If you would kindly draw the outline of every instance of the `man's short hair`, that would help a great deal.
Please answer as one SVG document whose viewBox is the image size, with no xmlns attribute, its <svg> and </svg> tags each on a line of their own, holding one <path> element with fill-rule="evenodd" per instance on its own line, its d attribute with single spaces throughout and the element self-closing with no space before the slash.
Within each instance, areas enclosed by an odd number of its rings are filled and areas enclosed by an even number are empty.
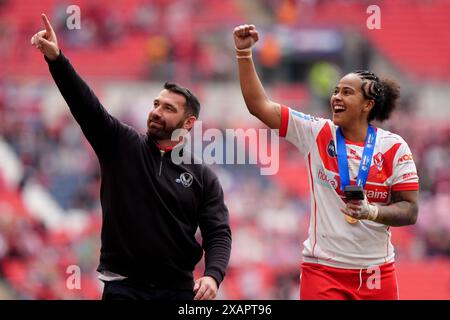
<svg viewBox="0 0 450 320">
<path fill-rule="evenodd" d="M 185 112 L 188 116 L 192 115 L 198 118 L 199 116 L 200 109 L 200 105 L 199 101 L 195 95 L 188 89 L 177 84 L 172 82 L 166 82 L 164 85 L 164 89 L 166 89 L 172 92 L 183 95 L 185 97 L 186 103 L 186 108 Z"/>
</svg>

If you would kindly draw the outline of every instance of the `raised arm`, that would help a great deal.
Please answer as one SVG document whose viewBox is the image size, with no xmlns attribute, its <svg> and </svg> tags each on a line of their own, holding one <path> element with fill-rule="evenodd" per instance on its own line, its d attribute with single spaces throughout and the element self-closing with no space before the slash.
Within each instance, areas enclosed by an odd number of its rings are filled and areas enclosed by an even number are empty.
<svg viewBox="0 0 450 320">
<path fill-rule="evenodd" d="M 256 71 L 251 55 L 252 51 L 252 46 L 259 40 L 259 35 L 254 25 L 241 25 L 235 28 L 233 32 L 239 71 L 240 84 L 245 103 L 250 113 L 255 116 L 272 129 L 279 129 L 281 125 L 281 118 L 280 105 L 270 100 L 267 96 Z"/>
<path fill-rule="evenodd" d="M 41 30 L 31 38 L 31 44 L 43 53 L 48 64 L 52 76 L 57 86 L 68 105 L 72 114 L 80 126 L 84 134 L 96 152 L 98 156 L 102 155 L 114 138 L 119 122 L 106 111 L 94 93 L 76 72 L 68 60 L 62 53 L 59 48 L 56 35 L 46 15 L 42 13 L 42 18 L 45 26 L 45 30 Z"/>
</svg>

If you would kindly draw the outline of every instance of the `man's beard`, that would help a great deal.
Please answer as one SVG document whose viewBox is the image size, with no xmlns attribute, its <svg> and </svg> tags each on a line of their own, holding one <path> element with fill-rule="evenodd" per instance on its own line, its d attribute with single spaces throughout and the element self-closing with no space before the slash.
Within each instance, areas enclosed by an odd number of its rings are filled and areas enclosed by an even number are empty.
<svg viewBox="0 0 450 320">
<path fill-rule="evenodd" d="M 174 126 L 167 126 L 166 122 L 160 123 L 162 122 L 157 123 L 161 124 L 161 128 L 157 128 L 151 127 L 149 123 L 147 133 L 150 137 L 156 141 L 163 140 L 169 140 L 172 138 L 172 134 L 174 130 L 182 128 L 184 122 L 183 118 L 181 121 Z"/>
</svg>

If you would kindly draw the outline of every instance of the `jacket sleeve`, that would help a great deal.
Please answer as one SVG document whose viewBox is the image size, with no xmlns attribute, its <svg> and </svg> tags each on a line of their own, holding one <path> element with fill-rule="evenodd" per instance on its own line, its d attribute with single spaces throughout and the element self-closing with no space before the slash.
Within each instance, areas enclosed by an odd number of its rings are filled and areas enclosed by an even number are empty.
<svg viewBox="0 0 450 320">
<path fill-rule="evenodd" d="M 80 126 L 84 134 L 96 153 L 98 157 L 105 155 L 106 151 L 111 149 L 112 144 L 116 137 L 120 122 L 108 113 L 102 105 L 94 93 L 78 74 L 65 56 L 61 52 L 56 60 L 52 61 L 45 58 L 49 66 L 50 72 L 58 88 L 69 107 L 72 114 Z"/>
<path fill-rule="evenodd" d="M 204 181 L 203 202 L 199 216 L 199 225 L 203 240 L 202 245 L 205 252 L 205 270 L 204 275 L 213 277 L 219 286 L 225 276 L 225 272 L 229 262 L 231 250 L 231 230 L 229 224 L 229 215 L 227 207 L 224 202 L 224 196 L 222 188 L 216 175 L 208 167 L 204 174 Z"/>
</svg>

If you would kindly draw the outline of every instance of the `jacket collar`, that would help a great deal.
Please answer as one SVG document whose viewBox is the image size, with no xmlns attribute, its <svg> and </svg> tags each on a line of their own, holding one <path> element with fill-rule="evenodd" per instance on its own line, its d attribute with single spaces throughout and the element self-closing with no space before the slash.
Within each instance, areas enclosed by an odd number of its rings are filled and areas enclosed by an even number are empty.
<svg viewBox="0 0 450 320">
<path fill-rule="evenodd" d="M 162 151 L 166 153 L 170 152 L 175 149 L 176 150 L 182 149 L 179 152 L 181 156 L 183 153 L 183 148 L 187 140 L 183 138 L 179 143 L 173 146 L 163 147 L 157 142 L 147 134 L 146 136 L 147 142 L 152 151 L 159 151 L 158 153 Z"/>
</svg>

